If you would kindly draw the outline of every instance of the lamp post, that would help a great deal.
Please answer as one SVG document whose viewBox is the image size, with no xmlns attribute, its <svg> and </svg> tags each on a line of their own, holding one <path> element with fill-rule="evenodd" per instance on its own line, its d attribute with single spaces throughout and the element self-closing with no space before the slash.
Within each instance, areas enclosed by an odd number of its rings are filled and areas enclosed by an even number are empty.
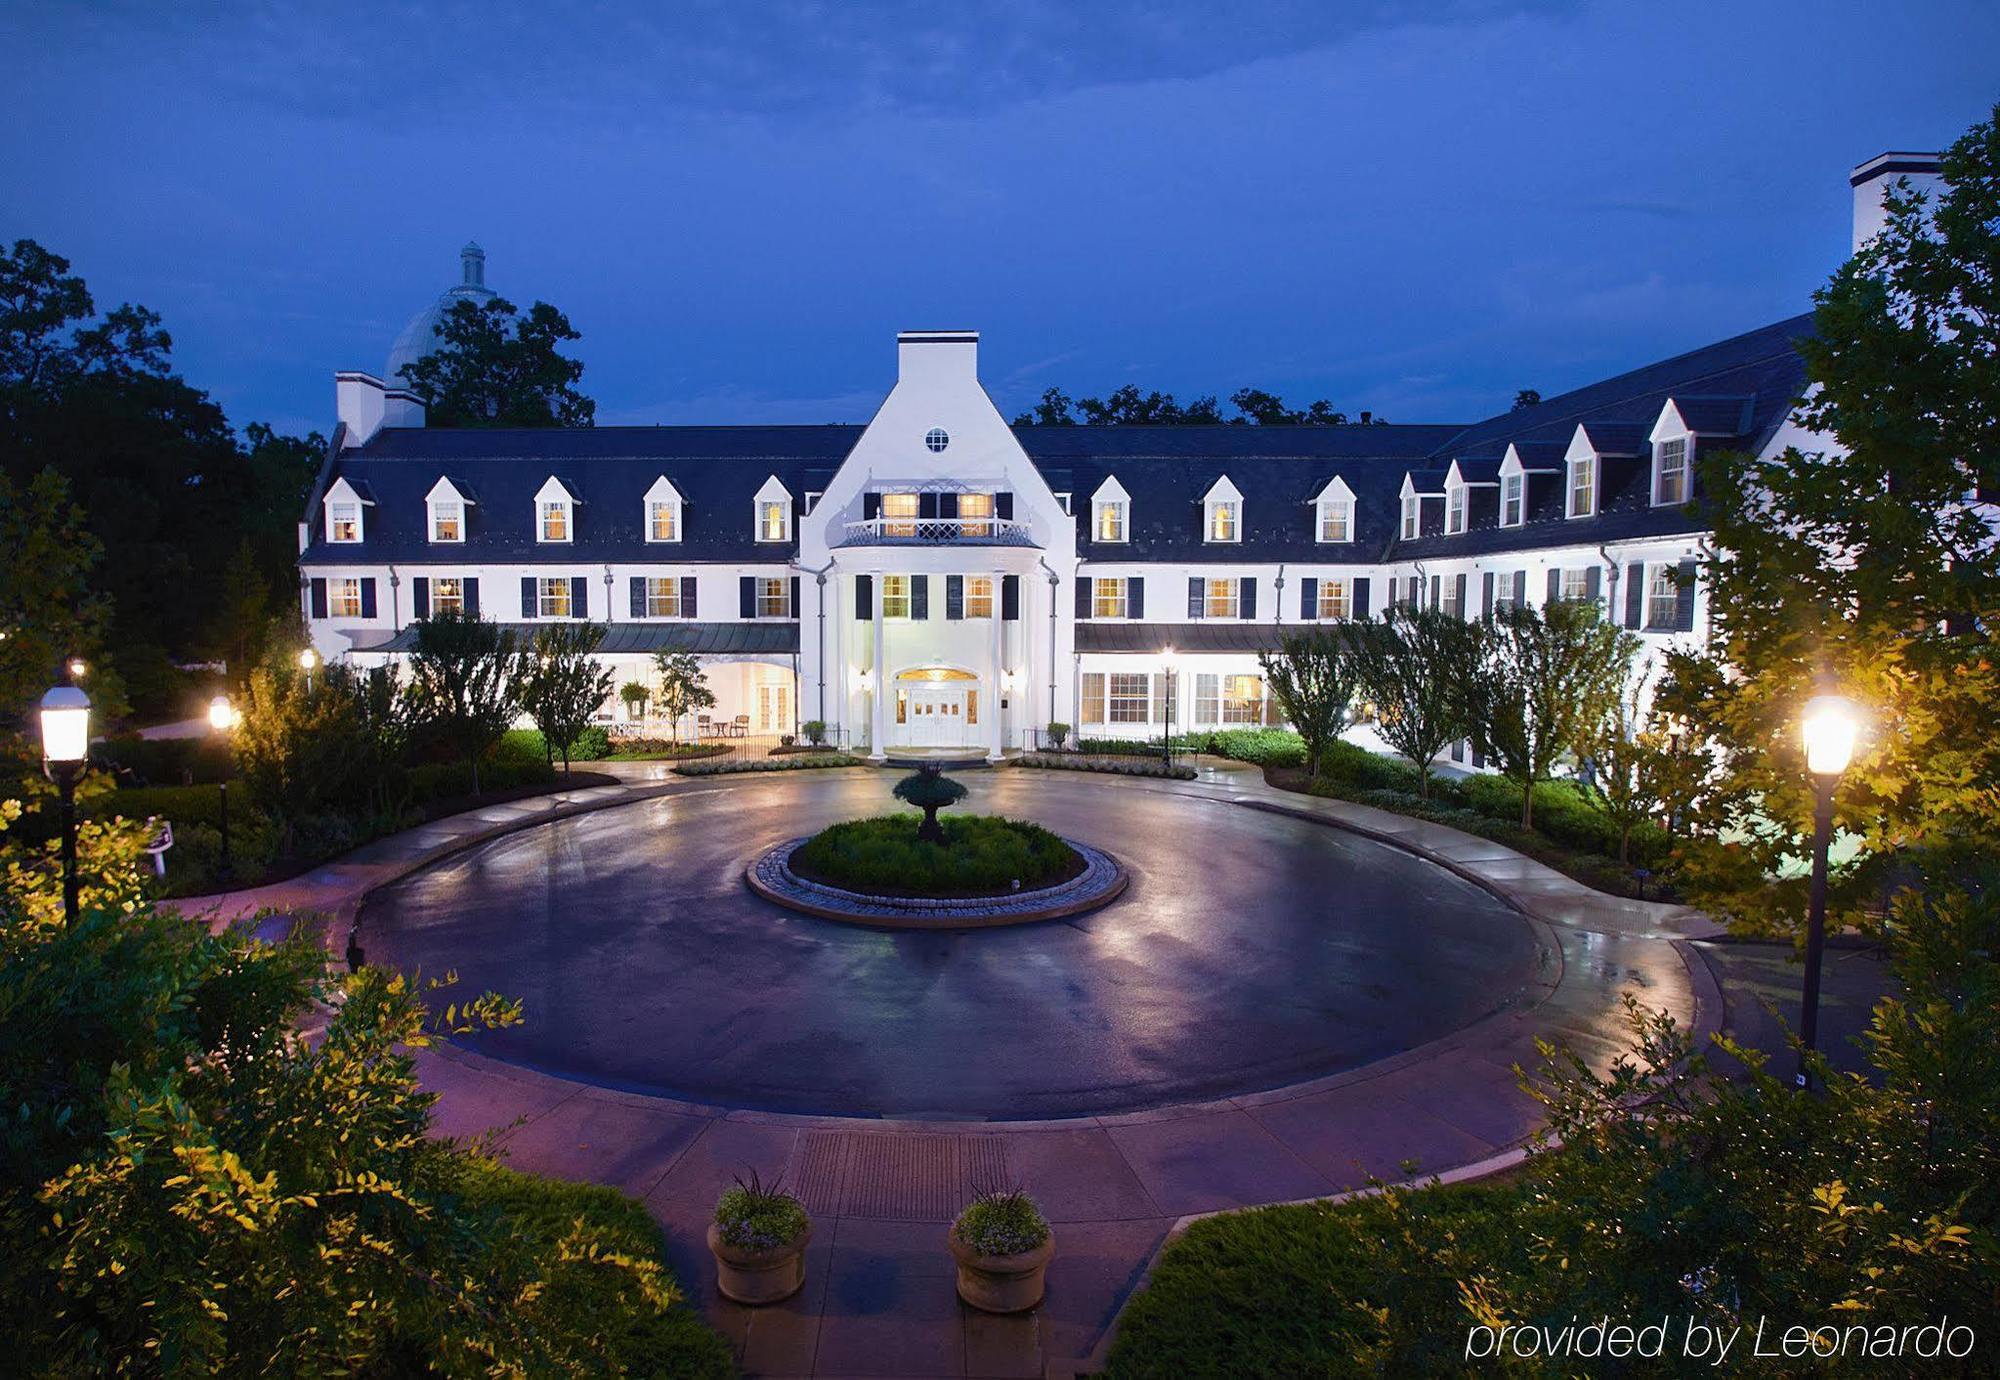
<svg viewBox="0 0 2000 1380">
<path fill-rule="evenodd" d="M 40 716 L 45 766 L 59 787 L 64 916 L 66 925 L 75 925 L 79 912 L 74 805 L 74 783 L 88 752 L 90 700 L 80 688 L 68 683 L 50 688 L 40 700 Z"/>
<path fill-rule="evenodd" d="M 228 797 L 229 778 L 233 771 L 233 751 L 225 764 L 223 777 L 219 785 L 219 823 L 221 851 L 219 873 L 220 879 L 227 880 L 233 876 L 230 837 Z M 211 700 L 208 713 L 211 728 L 223 738 L 225 750 L 229 748 L 227 734 L 238 724 L 239 716 L 227 695 L 218 695 Z"/>
<path fill-rule="evenodd" d="M 313 647 L 308 646 L 299 653 L 298 663 L 305 676 L 306 684 L 309 690 L 312 680 L 312 674 L 319 662 L 318 655 Z"/>
<path fill-rule="evenodd" d="M 1835 789 L 1851 758 L 1858 731 L 1859 716 L 1853 702 L 1839 695 L 1820 695 L 1808 702 L 1802 715 L 1801 728 L 1807 768 L 1813 779 L 1815 806 L 1803 1001 L 1800 1028 L 1801 1054 L 1794 1085 L 1802 1090 L 1809 1086 L 1808 1060 L 1816 1047 L 1818 1009 Z"/>
<path fill-rule="evenodd" d="M 1163 737 L 1163 759 L 1164 765 L 1170 773 L 1173 765 L 1173 723 L 1176 694 L 1176 653 L 1174 647 L 1170 644 L 1163 649 L 1161 663 L 1166 681 L 1165 730 Z"/>
</svg>

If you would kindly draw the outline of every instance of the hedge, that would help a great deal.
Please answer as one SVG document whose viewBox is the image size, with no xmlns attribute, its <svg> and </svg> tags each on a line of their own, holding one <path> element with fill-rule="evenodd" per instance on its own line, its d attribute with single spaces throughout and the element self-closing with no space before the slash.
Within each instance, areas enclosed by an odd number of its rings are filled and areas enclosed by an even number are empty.
<svg viewBox="0 0 2000 1380">
<path fill-rule="evenodd" d="M 769 772 L 866 765 L 865 759 L 845 754 L 829 753 L 817 755 L 795 755 L 776 757 L 746 758 L 685 762 L 671 769 L 677 774 L 687 776 L 706 776 L 752 772 Z"/>
<path fill-rule="evenodd" d="M 1149 758 L 1093 756 L 1087 753 L 1028 753 L 1007 760 L 1011 765 L 1033 769 L 1076 771 L 1139 777 L 1191 780 L 1198 775 L 1193 768 L 1177 765 L 1170 769 L 1155 755 Z"/>
</svg>

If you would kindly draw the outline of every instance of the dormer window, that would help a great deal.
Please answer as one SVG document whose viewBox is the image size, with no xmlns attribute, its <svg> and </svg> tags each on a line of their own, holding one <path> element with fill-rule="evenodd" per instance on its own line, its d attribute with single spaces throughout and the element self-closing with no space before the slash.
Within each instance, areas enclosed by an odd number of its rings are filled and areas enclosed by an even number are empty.
<svg viewBox="0 0 2000 1380">
<path fill-rule="evenodd" d="M 776 476 L 771 475 L 753 498 L 754 539 L 761 543 L 781 543 L 791 540 L 792 496 Z"/>
<path fill-rule="evenodd" d="M 1467 497 L 1467 486 L 1461 483 L 1449 486 L 1446 493 L 1446 532 L 1453 535 L 1465 533 L 1467 527 L 1468 502 Z"/>
<path fill-rule="evenodd" d="M 470 500 L 447 478 L 440 477 L 426 496 L 428 538 L 431 543 L 462 544 L 466 539 L 466 516 Z"/>
<path fill-rule="evenodd" d="M 1203 498 L 1203 540 L 1208 543 L 1223 543 L 1232 544 L 1241 543 L 1242 495 L 1225 475 L 1218 479 Z"/>
<path fill-rule="evenodd" d="M 1566 514 L 1571 519 L 1593 516 L 1596 510 L 1596 488 L 1597 458 L 1594 454 L 1572 457 L 1568 464 Z"/>
<path fill-rule="evenodd" d="M 650 543 L 676 543 L 682 540 L 682 498 L 671 482 L 663 475 L 656 479 L 644 496 L 644 522 L 645 540 Z"/>
<path fill-rule="evenodd" d="M 1400 535 L 1402 540 L 1414 540 L 1419 536 L 1421 527 L 1421 498 L 1414 494 L 1407 494 L 1402 497 Z"/>
<path fill-rule="evenodd" d="M 1655 451 L 1653 503 L 1657 506 L 1686 504 L 1689 496 L 1689 471 L 1688 440 L 1685 436 L 1657 441 Z"/>
<path fill-rule="evenodd" d="M 1524 506 L 1525 476 L 1519 472 L 1502 475 L 1499 525 L 1503 527 L 1517 527 L 1524 524 Z"/>
<path fill-rule="evenodd" d="M 1122 543 L 1127 541 L 1127 503 L 1123 500 L 1099 501 L 1093 505 L 1094 512 L 1093 531 L 1095 541 L 1107 543 Z"/>
<path fill-rule="evenodd" d="M 342 502 L 327 504 L 328 540 L 334 543 L 357 543 L 363 540 L 359 502 Z"/>
<path fill-rule="evenodd" d="M 538 543 L 570 543 L 574 538 L 574 498 L 559 480 L 551 476 L 535 495 L 535 534 Z"/>
<path fill-rule="evenodd" d="M 1353 541 L 1353 519 L 1354 507 L 1352 499 L 1322 498 L 1317 505 L 1318 509 L 1317 534 L 1320 543 L 1345 543 Z"/>
</svg>

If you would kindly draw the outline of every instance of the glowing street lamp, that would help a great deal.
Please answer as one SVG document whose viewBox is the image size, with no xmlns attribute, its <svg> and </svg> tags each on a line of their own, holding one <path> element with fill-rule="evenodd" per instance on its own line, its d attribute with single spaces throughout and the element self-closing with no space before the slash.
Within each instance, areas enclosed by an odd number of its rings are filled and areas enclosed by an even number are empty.
<svg viewBox="0 0 2000 1380">
<path fill-rule="evenodd" d="M 1814 830 L 1803 1000 L 1800 1025 L 1801 1055 L 1794 1085 L 1803 1090 L 1809 1085 L 1808 1058 L 1815 1049 L 1835 790 L 1849 763 L 1859 734 L 1861 715 L 1855 703 L 1840 695 L 1819 695 L 1807 702 L 1801 718 L 1801 732 L 1808 770 L 1812 776 L 1815 796 Z"/>
<path fill-rule="evenodd" d="M 74 925 L 79 912 L 74 805 L 74 784 L 88 754 L 90 701 L 85 693 L 71 683 L 51 687 L 40 701 L 40 722 L 45 766 L 59 787 L 64 908 L 65 924 Z"/>
<path fill-rule="evenodd" d="M 224 768 L 224 776 L 219 784 L 220 878 L 226 880 L 233 876 L 229 822 L 228 793 L 229 777 L 233 769 L 233 752 L 230 752 Z M 226 735 L 240 723 L 241 715 L 234 707 L 227 695 L 217 695 L 210 702 L 208 716 L 211 729 L 218 735 L 224 736 L 227 751 Z"/>
<path fill-rule="evenodd" d="M 298 664 L 304 674 L 308 688 L 311 686 L 312 673 L 319 663 L 319 658 L 314 648 L 308 646 L 299 653 Z"/>
</svg>

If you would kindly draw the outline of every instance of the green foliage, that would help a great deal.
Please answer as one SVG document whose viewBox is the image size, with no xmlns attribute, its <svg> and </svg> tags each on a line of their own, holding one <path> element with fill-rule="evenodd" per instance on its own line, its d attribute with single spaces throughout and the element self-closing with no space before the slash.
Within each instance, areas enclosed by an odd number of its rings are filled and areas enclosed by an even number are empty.
<svg viewBox="0 0 2000 1380">
<path fill-rule="evenodd" d="M 1087 748 L 1076 753 L 1024 753 L 1007 760 L 1007 765 L 1022 768 L 1067 771 L 1165 779 L 1192 780 L 1198 775 L 1193 768 L 1177 764 L 1169 769 L 1156 751 L 1142 755 L 1128 753 L 1096 754 Z"/>
<path fill-rule="evenodd" d="M 1316 775 L 1323 751 L 1346 727 L 1357 687 L 1358 664 L 1345 639 L 1323 629 L 1284 634 L 1278 654 L 1259 653 L 1259 662 L 1272 693 L 1305 745 L 1305 768 Z"/>
<path fill-rule="evenodd" d="M 234 774 L 233 751 L 229 741 L 221 735 L 207 734 L 198 737 L 146 739 L 134 735 L 108 738 L 93 743 L 92 758 L 115 773 L 121 786 L 160 786 L 214 783 Z"/>
<path fill-rule="evenodd" d="M 684 762 L 672 768 L 677 775 L 701 776 L 830 768 L 866 765 L 865 759 L 844 753 L 828 752 L 816 754 L 791 754 L 773 757 L 751 758 L 721 756 L 716 760 L 699 760 Z M 680 755 L 697 755 L 692 751 Z"/>
<path fill-rule="evenodd" d="M 535 729 L 510 729 L 502 737 L 487 760 L 489 765 L 494 762 L 532 761 L 546 763 L 552 754 L 541 732 Z M 602 726 L 591 724 L 582 729 L 570 747 L 568 757 L 575 761 L 598 761 L 613 756 L 614 748 L 608 733 Z M 632 743 L 645 740 L 622 739 L 617 747 L 621 750 Z"/>
<path fill-rule="evenodd" d="M 1449 744 L 1472 733 L 1475 710 L 1474 683 L 1481 657 L 1482 628 L 1440 609 L 1396 605 L 1386 610 L 1381 621 L 1353 628 L 1353 660 L 1362 695 L 1377 704 L 1377 730 L 1383 739 L 1417 766 L 1419 795 L 1429 795 L 1432 763 Z"/>
<path fill-rule="evenodd" d="M 1059 837 L 1035 825 L 988 816 L 955 816 L 941 822 L 942 844 L 919 837 L 919 817 L 901 814 L 839 823 L 814 836 L 792 854 L 791 866 L 799 875 L 845 889 L 885 895 L 949 897 L 996 895 L 1053 885 L 1083 870 L 1081 856 Z"/>
<path fill-rule="evenodd" d="M 1303 767 L 1306 761 L 1306 746 L 1302 737 L 1292 730 L 1271 728 L 1232 728 L 1184 735 L 1177 742 L 1184 749 L 1267 766 Z M 1323 760 L 1348 746 L 1335 739 L 1322 746 Z"/>
<path fill-rule="evenodd" d="M 809 743 L 816 747 L 823 745 L 826 739 L 828 726 L 825 721 L 817 719 L 805 721 L 801 726 L 801 730 Z"/>
<path fill-rule="evenodd" d="M 633 715 L 642 715 L 652 693 L 648 685 L 638 681 L 628 681 L 619 688 L 619 697 Z"/>
<path fill-rule="evenodd" d="M 1813 787 L 1804 766 L 1797 720 L 1808 697 L 1830 688 L 1858 700 L 1872 721 L 1836 797 L 1836 825 L 1859 844 L 1859 861 L 1833 875 L 1835 918 L 1861 924 L 1885 868 L 1901 850 L 1992 851 L 2000 839 L 2000 620 L 1993 616 L 2000 583 L 2000 548 L 1989 527 L 1990 509 L 1962 500 L 1975 490 L 1990 501 L 2000 490 L 2000 453 L 1993 444 L 1993 399 L 2000 394 L 2000 280 L 2000 106 L 1944 154 L 1945 190 L 1933 199 L 1905 188 L 1886 197 L 1887 225 L 1816 293 L 1815 333 L 1799 342 L 1809 377 L 1802 419 L 1838 442 L 1823 452 L 1708 456 L 1701 471 L 1714 514 L 1715 554 L 1706 571 L 1714 593 L 1714 674 L 1689 708 L 1699 725 L 1728 746 L 1716 804 L 1721 827 L 1690 851 L 1690 873 L 1703 905 L 1741 928 L 1794 933 L 1805 917 L 1805 885 L 1770 878 L 1803 873 L 1812 835 Z"/>
<path fill-rule="evenodd" d="M 415 725 L 471 765 L 474 790 L 479 789 L 479 759 L 505 734 L 519 707 L 514 661 L 514 639 L 512 633 L 479 617 L 452 608 L 415 623 L 416 640 L 409 658 L 408 702 Z"/>
<path fill-rule="evenodd" d="M 406 384 L 426 405 L 426 424 L 433 427 L 585 427 L 593 424 L 595 404 L 576 387 L 585 366 L 559 353 L 558 346 L 581 338 L 563 313 L 545 302 L 536 302 L 523 317 L 507 299 L 495 297 L 483 303 L 459 301 L 447 311 L 437 330 L 439 349 L 403 367 Z"/>
<path fill-rule="evenodd" d="M 587 623 L 557 623 L 538 628 L 532 641 L 522 649 L 515 673 L 515 689 L 521 707 L 533 718 L 546 746 L 562 756 L 565 771 L 569 770 L 573 747 L 586 731 L 610 694 L 614 674 L 591 655 L 603 638 L 604 627 Z M 604 730 L 596 729 L 601 740 Z"/>
<path fill-rule="evenodd" d="M 658 698 L 661 711 L 667 719 L 670 733 L 677 741 L 682 720 L 718 703 L 698 657 L 688 652 L 660 651 L 654 658 L 660 681 Z"/>
<path fill-rule="evenodd" d="M 0 638 L 0 729 L 32 730 L 32 710 L 66 659 L 79 655 L 97 671 L 85 683 L 98 725 L 114 719 L 124 708 L 121 684 L 108 670 L 103 651 L 112 610 L 91 582 L 104 553 L 101 543 L 86 529 L 83 511 L 72 501 L 69 483 L 54 469 L 43 469 L 20 488 L 6 471 L 0 469 L 0 626 L 7 634 Z"/>
<path fill-rule="evenodd" d="M 1549 779 L 1556 763 L 1566 756 L 1582 758 L 1595 750 L 1598 735 L 1629 680 L 1640 639 L 1606 620 L 1595 600 L 1553 600 L 1542 608 L 1515 606 L 1496 611 L 1479 632 L 1482 660 L 1467 682 L 1473 708 L 1468 718 L 1482 747 L 1500 773 L 1522 787 L 1522 828 L 1533 828 L 1534 785 Z"/>
<path fill-rule="evenodd" d="M 1049 1224 L 1033 1198 L 1022 1189 L 981 1191 L 961 1212 L 954 1223 L 953 1232 L 962 1243 L 984 1256 L 1011 1256 L 1034 1250 L 1050 1237 Z"/>
<path fill-rule="evenodd" d="M 342 812 L 356 814 L 379 812 L 389 807 L 387 771 L 399 758 L 407 739 L 406 718 L 392 682 L 383 672 L 364 672 L 339 664 L 324 665 L 312 673 L 303 672 L 281 648 L 251 674 L 240 707 L 242 718 L 233 735 L 242 779 L 250 799 L 289 834 L 304 817 Z"/>
<path fill-rule="evenodd" d="M 719 1196 L 713 1217 L 724 1243 L 744 1250 L 769 1250 L 797 1243 L 810 1228 L 810 1219 L 803 1205 L 777 1181 L 765 1186 L 753 1170 L 747 1182 L 740 1177 Z"/>
<path fill-rule="evenodd" d="M 1071 724 L 1058 721 L 1050 721 L 1045 728 L 1046 733 L 1056 748 L 1061 749 L 1071 730 Z"/>
<path fill-rule="evenodd" d="M 1103 398 L 1073 399 L 1057 387 L 1049 387 L 1032 408 L 1015 416 L 1014 426 L 1135 425 L 1210 425 L 1327 426 L 1348 424 L 1349 418 L 1325 399 L 1315 400 L 1303 408 L 1288 407 L 1280 396 L 1262 389 L 1241 388 L 1229 397 L 1236 414 L 1225 419 L 1214 395 L 1198 396 L 1183 405 L 1171 394 L 1144 392 L 1129 383 Z M 1360 418 L 1362 424 L 1382 422 L 1365 411 Z"/>
</svg>

